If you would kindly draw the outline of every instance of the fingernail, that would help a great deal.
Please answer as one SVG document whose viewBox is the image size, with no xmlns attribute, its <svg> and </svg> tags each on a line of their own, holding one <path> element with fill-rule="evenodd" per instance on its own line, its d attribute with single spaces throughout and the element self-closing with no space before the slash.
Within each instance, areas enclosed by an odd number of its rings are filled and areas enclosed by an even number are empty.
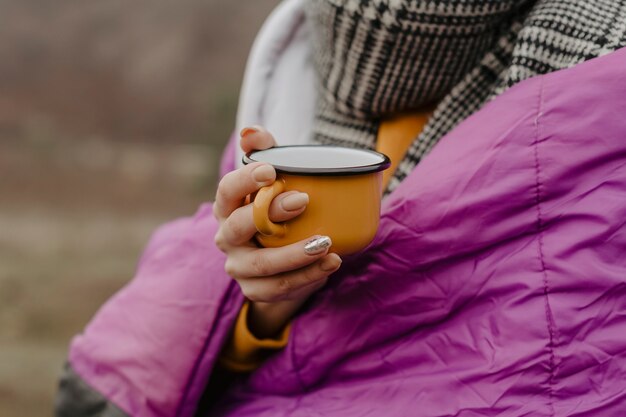
<svg viewBox="0 0 626 417">
<path fill-rule="evenodd" d="M 252 175 L 255 181 L 259 183 L 265 183 L 274 179 L 275 173 L 274 168 L 269 165 L 265 164 L 258 167 L 253 170 Z"/>
<path fill-rule="evenodd" d="M 332 244 L 330 237 L 326 236 L 319 236 L 309 241 L 305 244 L 304 249 L 305 254 L 310 255 L 314 255 L 319 254 L 325 252 L 327 248 L 329 248 Z"/>
<path fill-rule="evenodd" d="M 241 138 L 244 138 L 253 133 L 256 133 L 260 131 L 260 129 L 254 126 L 250 126 L 252 127 L 246 127 L 241 130 L 240 135 Z"/>
<path fill-rule="evenodd" d="M 337 270 L 340 266 L 342 262 L 342 261 L 340 257 L 336 255 L 330 255 L 332 256 L 328 256 L 323 259 L 320 265 L 320 269 L 327 272 Z"/>
<path fill-rule="evenodd" d="M 286 211 L 295 211 L 300 209 L 307 205 L 309 201 L 309 197 L 308 194 L 299 192 L 297 193 L 291 194 L 282 199 L 280 203 L 281 208 Z"/>
</svg>

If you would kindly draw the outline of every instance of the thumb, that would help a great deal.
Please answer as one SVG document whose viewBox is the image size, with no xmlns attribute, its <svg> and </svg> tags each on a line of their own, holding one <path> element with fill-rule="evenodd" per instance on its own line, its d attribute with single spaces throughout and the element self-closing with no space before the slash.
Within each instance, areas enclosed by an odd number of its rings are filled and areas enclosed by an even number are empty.
<svg viewBox="0 0 626 417">
<path fill-rule="evenodd" d="M 255 150 L 264 150 L 276 146 L 277 144 L 273 136 L 266 130 L 263 127 L 255 125 L 256 126 L 246 127 L 240 131 L 240 135 L 241 139 L 240 144 L 241 149 L 246 153 Z"/>
</svg>

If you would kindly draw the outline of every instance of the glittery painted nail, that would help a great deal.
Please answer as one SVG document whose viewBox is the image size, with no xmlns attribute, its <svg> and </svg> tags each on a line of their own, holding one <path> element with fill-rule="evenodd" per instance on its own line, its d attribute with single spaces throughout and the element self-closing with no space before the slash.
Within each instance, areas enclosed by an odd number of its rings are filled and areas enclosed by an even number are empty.
<svg viewBox="0 0 626 417">
<path fill-rule="evenodd" d="M 330 237 L 326 236 L 318 236 L 309 241 L 305 244 L 304 249 L 305 254 L 310 255 L 316 255 L 325 252 L 327 248 L 329 248 L 332 244 Z"/>
</svg>

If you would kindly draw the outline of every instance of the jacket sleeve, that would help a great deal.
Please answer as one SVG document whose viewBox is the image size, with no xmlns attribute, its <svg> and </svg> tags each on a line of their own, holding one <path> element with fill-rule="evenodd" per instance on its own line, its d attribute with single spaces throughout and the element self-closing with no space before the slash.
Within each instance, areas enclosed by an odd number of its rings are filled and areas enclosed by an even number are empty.
<svg viewBox="0 0 626 417">
<path fill-rule="evenodd" d="M 107 399 L 100 393 L 92 388 L 83 381 L 81 377 L 74 372 L 69 364 L 66 364 L 59 382 L 59 392 L 56 399 L 55 408 L 57 417 L 80 417 L 87 416 L 110 417 L 125 417 L 129 416 Z"/>
<path fill-rule="evenodd" d="M 194 414 L 221 350 L 230 333 L 244 298 L 236 284 L 224 271 L 225 256 L 214 246 L 213 238 L 218 226 L 212 214 L 212 205 L 204 204 L 193 217 L 178 220 L 162 227 L 153 235 L 142 256 L 134 278 L 112 298 L 104 304 L 82 333 L 72 340 L 66 370 L 61 380 L 56 409 L 57 416 L 142 417 L 172 416 L 190 417 Z M 233 166 L 227 162 L 222 167 L 222 174 Z"/>
<path fill-rule="evenodd" d="M 282 349 L 287 345 L 291 327 L 291 323 L 288 323 L 276 337 L 260 339 L 253 334 L 248 327 L 247 322 L 249 307 L 249 302 L 245 301 L 237 317 L 232 334 L 226 343 L 219 360 L 220 365 L 226 369 L 233 372 L 250 372 L 256 370 L 264 361 L 269 353 Z"/>
</svg>

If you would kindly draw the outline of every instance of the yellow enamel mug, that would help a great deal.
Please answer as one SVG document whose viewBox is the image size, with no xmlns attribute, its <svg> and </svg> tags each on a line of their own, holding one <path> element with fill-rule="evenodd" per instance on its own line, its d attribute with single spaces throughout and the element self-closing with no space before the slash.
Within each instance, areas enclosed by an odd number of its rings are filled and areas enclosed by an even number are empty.
<svg viewBox="0 0 626 417">
<path fill-rule="evenodd" d="M 272 185 L 264 187 L 252 196 L 254 221 L 258 232 L 256 239 L 263 247 L 281 247 L 317 235 L 329 236 L 333 242 L 330 251 L 343 256 L 355 253 L 365 248 L 374 239 L 379 223 L 382 188 L 382 172 L 390 166 L 390 160 L 386 155 L 372 151 L 332 146 L 310 145 L 276 147 L 248 153 L 243 158 L 243 163 L 264 162 L 271 164 L 277 172 L 277 179 Z M 308 193 L 309 203 L 304 212 L 292 220 L 282 223 L 272 223 L 268 213 L 271 202 L 278 194 L 293 190 Z"/>
</svg>

